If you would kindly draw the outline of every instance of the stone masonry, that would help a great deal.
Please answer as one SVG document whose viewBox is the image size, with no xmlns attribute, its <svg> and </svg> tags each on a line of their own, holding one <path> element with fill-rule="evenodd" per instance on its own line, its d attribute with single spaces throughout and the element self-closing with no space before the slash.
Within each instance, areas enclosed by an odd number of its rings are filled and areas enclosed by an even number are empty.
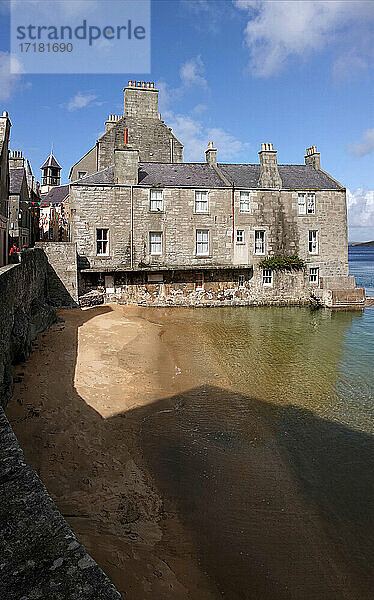
<svg viewBox="0 0 374 600">
<path fill-rule="evenodd" d="M 217 150 L 211 142 L 206 152 L 206 163 L 171 162 L 166 150 L 171 138 L 155 139 L 154 128 L 160 122 L 157 117 L 157 91 L 143 83 L 131 82 L 125 90 L 125 116 L 108 124 L 108 130 L 99 144 L 98 171 L 70 184 L 72 242 L 77 243 L 80 295 L 96 290 L 110 300 L 168 305 L 182 305 L 306 303 L 311 300 L 331 305 L 340 297 L 339 305 L 363 306 L 364 293 L 355 289 L 354 279 L 349 277 L 345 188 L 321 168 L 320 157 L 315 146 L 308 148 L 304 164 L 294 165 L 278 164 L 276 151 L 271 143 L 263 143 L 259 152 L 260 164 L 235 164 L 217 163 Z M 259 267 L 264 259 L 274 257 L 286 258 L 296 256 L 304 261 L 305 269 L 287 272 Z M 140 119 L 144 139 L 132 137 L 128 119 Z M 329 294 L 337 289 L 346 290 L 346 294 Z"/>
</svg>

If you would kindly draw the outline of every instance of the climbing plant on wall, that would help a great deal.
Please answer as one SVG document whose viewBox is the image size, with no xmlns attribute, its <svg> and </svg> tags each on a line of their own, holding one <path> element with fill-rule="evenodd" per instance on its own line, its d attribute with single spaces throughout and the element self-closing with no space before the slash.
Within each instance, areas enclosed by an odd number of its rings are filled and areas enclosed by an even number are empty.
<svg viewBox="0 0 374 600">
<path fill-rule="evenodd" d="M 263 269 L 267 269 L 275 271 L 283 271 L 302 270 L 305 268 L 306 264 L 304 260 L 299 258 L 296 254 L 291 256 L 276 256 L 263 259 L 259 264 L 259 268 Z"/>
</svg>

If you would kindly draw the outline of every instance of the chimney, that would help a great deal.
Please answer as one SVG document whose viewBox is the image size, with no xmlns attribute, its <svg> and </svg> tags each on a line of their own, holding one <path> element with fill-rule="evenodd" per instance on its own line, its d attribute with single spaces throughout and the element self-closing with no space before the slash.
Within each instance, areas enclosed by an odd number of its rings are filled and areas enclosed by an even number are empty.
<svg viewBox="0 0 374 600">
<path fill-rule="evenodd" d="M 310 165 L 314 167 L 315 169 L 319 170 L 321 169 L 320 160 L 320 153 L 316 151 L 318 150 L 316 146 L 312 146 L 306 149 L 305 162 L 306 165 Z"/>
<path fill-rule="evenodd" d="M 217 150 L 214 146 L 213 142 L 209 142 L 208 144 L 208 148 L 205 152 L 206 156 L 206 161 L 210 166 L 218 164 L 217 163 Z"/>
<path fill-rule="evenodd" d="M 11 123 L 9 119 L 7 111 L 3 110 L 2 114 L 0 117 L 0 141 L 6 142 L 6 148 L 8 145 Z"/>
<path fill-rule="evenodd" d="M 273 148 L 273 143 L 261 143 L 261 151 L 259 152 L 260 160 L 260 170 L 259 187 L 264 188 L 282 188 L 282 181 L 278 170 L 277 159 L 277 152 Z"/>
<path fill-rule="evenodd" d="M 139 157 L 139 151 L 126 147 L 128 148 L 114 149 L 114 178 L 115 184 L 132 185 L 138 185 L 138 179 Z"/>
<path fill-rule="evenodd" d="M 107 121 L 105 122 L 106 132 L 107 132 L 114 127 L 119 120 L 123 118 L 121 115 L 109 115 Z"/>
<path fill-rule="evenodd" d="M 127 87 L 124 88 L 124 117 L 151 118 L 158 118 L 158 90 L 154 88 L 154 82 L 136 81 L 130 80 Z"/>
<path fill-rule="evenodd" d="M 15 150 L 10 152 L 9 159 L 9 168 L 13 169 L 14 168 L 20 168 L 24 167 L 24 159 L 22 151 L 19 151 Z"/>
</svg>

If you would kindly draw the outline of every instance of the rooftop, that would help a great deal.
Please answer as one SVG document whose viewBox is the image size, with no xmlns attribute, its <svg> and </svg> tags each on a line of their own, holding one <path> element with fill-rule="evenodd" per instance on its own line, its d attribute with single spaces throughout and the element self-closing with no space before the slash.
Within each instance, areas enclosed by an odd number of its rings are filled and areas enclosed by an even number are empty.
<svg viewBox="0 0 374 600">
<path fill-rule="evenodd" d="M 43 169 L 49 167 L 55 167 L 61 169 L 63 168 L 59 165 L 59 164 L 56 159 L 51 152 L 51 153 L 44 163 L 40 168 Z"/>
<path fill-rule="evenodd" d="M 139 185 L 167 187 L 209 187 L 213 188 L 228 187 L 224 180 L 215 169 L 206 163 L 149 163 L 139 163 Z M 315 169 L 312 165 L 278 165 L 279 172 L 282 180 L 282 189 L 296 189 L 335 190 L 344 188 L 324 171 Z M 259 188 L 260 164 L 238 164 L 218 163 L 218 167 L 224 177 L 237 188 L 252 189 Z M 114 165 L 94 174 L 86 176 L 74 183 L 74 185 L 99 185 L 114 184 Z"/>
<path fill-rule="evenodd" d="M 10 177 L 10 181 L 9 192 L 11 195 L 16 194 L 20 194 L 25 173 L 24 167 L 20 167 L 18 168 L 14 168 L 9 170 Z"/>
<path fill-rule="evenodd" d="M 57 186 L 52 188 L 48 193 L 42 195 L 41 206 L 49 206 L 49 205 L 63 202 L 69 194 L 69 185 L 67 184 L 65 185 Z"/>
</svg>

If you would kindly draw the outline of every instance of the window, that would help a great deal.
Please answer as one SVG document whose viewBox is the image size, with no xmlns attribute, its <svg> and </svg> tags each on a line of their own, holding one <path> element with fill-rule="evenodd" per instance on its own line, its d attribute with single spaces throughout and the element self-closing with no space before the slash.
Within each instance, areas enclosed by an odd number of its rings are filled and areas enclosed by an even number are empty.
<svg viewBox="0 0 374 600">
<path fill-rule="evenodd" d="M 315 214 L 315 207 L 316 203 L 315 198 L 315 194 L 313 193 L 309 193 L 307 196 L 307 214 Z"/>
<path fill-rule="evenodd" d="M 312 254 L 318 254 L 318 231 L 314 230 L 310 230 L 309 233 L 308 241 L 308 245 L 309 253 Z"/>
<path fill-rule="evenodd" d="M 161 255 L 162 253 L 162 233 L 160 232 L 150 232 L 150 254 L 153 255 Z"/>
<path fill-rule="evenodd" d="M 309 282 L 312 283 L 318 283 L 319 281 L 319 268 L 317 267 L 310 267 L 309 274 Z"/>
<path fill-rule="evenodd" d="M 306 194 L 304 193 L 299 193 L 298 196 L 298 213 L 299 215 L 306 214 Z"/>
<path fill-rule="evenodd" d="M 255 230 L 255 254 L 261 255 L 265 254 L 265 231 L 261 230 Z"/>
<path fill-rule="evenodd" d="M 196 254 L 199 255 L 209 255 L 209 231 L 207 230 L 196 230 Z"/>
<path fill-rule="evenodd" d="M 208 192 L 206 191 L 195 191 L 195 213 L 208 213 Z"/>
<path fill-rule="evenodd" d="M 245 213 L 249 213 L 250 211 L 250 193 L 248 192 L 240 192 L 240 199 L 239 212 Z"/>
<path fill-rule="evenodd" d="M 96 237 L 97 255 L 108 255 L 109 253 L 109 229 L 97 229 L 96 232 Z"/>
<path fill-rule="evenodd" d="M 78 179 L 80 179 L 86 176 L 87 174 L 87 172 L 79 171 L 78 174 Z"/>
<path fill-rule="evenodd" d="M 273 274 L 272 270 L 267 269 L 263 269 L 263 285 L 272 285 Z"/>
<path fill-rule="evenodd" d="M 298 214 L 300 215 L 311 214 L 315 214 L 315 208 L 316 204 L 315 193 L 298 193 Z"/>
<path fill-rule="evenodd" d="M 164 281 L 164 277 L 162 273 L 148 273 L 147 275 L 147 279 L 148 283 L 163 283 Z"/>
<path fill-rule="evenodd" d="M 239 275 L 238 278 L 238 287 L 240 288 L 244 288 L 245 286 L 245 276 L 243 275 Z"/>
<path fill-rule="evenodd" d="M 150 192 L 150 210 L 153 211 L 163 211 L 163 191 L 161 190 L 151 189 Z"/>
<path fill-rule="evenodd" d="M 237 230 L 236 233 L 236 243 L 239 244 L 244 244 L 244 230 Z"/>
<path fill-rule="evenodd" d="M 203 291 L 204 289 L 204 274 L 202 273 L 197 273 L 196 275 L 195 290 L 198 291 Z"/>
</svg>

